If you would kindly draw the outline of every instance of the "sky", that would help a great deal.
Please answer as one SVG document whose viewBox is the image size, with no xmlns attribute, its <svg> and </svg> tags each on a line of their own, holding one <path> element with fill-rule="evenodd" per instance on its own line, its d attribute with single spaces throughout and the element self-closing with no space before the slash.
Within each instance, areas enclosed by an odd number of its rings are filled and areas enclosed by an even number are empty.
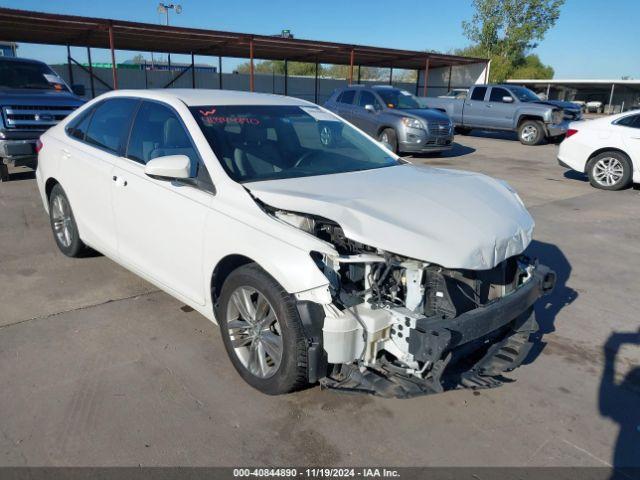
<svg viewBox="0 0 640 480">
<path fill-rule="evenodd" d="M 275 34 L 287 28 L 298 38 L 331 41 L 406 49 L 447 51 L 466 46 L 470 43 L 463 35 L 461 23 L 474 15 L 470 0 L 339 0 L 172 0 L 182 5 L 182 14 L 169 13 L 171 25 L 261 34 Z M 640 0 L 566 0 L 559 21 L 535 50 L 543 62 L 555 68 L 555 78 L 620 78 L 624 76 L 640 79 Z M 0 0 L 0 6 L 4 7 L 47 12 L 119 19 L 158 24 L 165 19 L 157 13 L 158 0 Z M 65 47 L 21 44 L 18 52 L 19 56 L 39 59 L 49 63 L 65 63 L 66 51 Z M 94 62 L 110 62 L 108 51 L 96 50 L 91 53 Z M 77 47 L 71 54 L 81 62 L 86 62 L 86 50 Z M 118 51 L 116 58 L 120 63 L 134 56 L 135 52 Z M 223 60 L 223 71 L 231 71 L 240 60 Z M 187 57 L 172 56 L 172 62 L 188 61 Z M 198 57 L 197 62 L 215 63 L 208 57 Z"/>
</svg>

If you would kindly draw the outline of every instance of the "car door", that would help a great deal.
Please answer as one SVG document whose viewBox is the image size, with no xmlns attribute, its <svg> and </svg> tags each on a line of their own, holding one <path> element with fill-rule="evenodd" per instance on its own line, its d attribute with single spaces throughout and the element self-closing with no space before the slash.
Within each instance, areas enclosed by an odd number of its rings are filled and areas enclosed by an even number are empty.
<svg viewBox="0 0 640 480">
<path fill-rule="evenodd" d="M 639 171 L 640 169 L 640 114 L 629 115 L 618 120 L 617 124 L 621 133 L 622 138 L 625 145 L 625 151 L 627 151 L 634 164 L 634 170 Z"/>
<path fill-rule="evenodd" d="M 377 131 L 379 116 L 379 112 L 383 109 L 380 103 L 372 92 L 367 90 L 363 90 L 358 93 L 357 99 L 352 111 L 352 123 L 370 135 L 375 136 L 377 135 Z M 366 105 L 370 105 L 374 107 L 374 111 L 370 111 L 366 109 Z"/>
<path fill-rule="evenodd" d="M 515 100 L 514 96 L 506 89 L 501 87 L 491 87 L 489 94 L 488 102 L 484 102 L 487 113 L 486 117 L 488 121 L 487 126 L 499 129 L 512 129 L 513 125 L 514 102 Z M 512 98 L 512 102 L 503 102 L 504 97 Z"/>
<path fill-rule="evenodd" d="M 114 183 L 113 206 L 118 237 L 118 252 L 122 261 L 134 268 L 154 282 L 169 289 L 199 304 L 205 304 L 203 252 L 204 227 L 213 195 L 213 189 L 209 176 L 185 127 L 178 114 L 171 106 L 155 101 L 142 101 L 132 126 L 127 149 L 124 156 L 119 158 L 114 169 Z M 170 155 L 185 155 L 190 158 L 193 181 L 182 181 L 153 178 L 145 174 L 145 164 L 154 158 Z"/>
<path fill-rule="evenodd" d="M 113 170 L 117 158 L 125 145 L 131 119 L 138 104 L 137 100 L 126 98 L 111 98 L 97 104 L 68 125 L 66 132 L 70 139 L 61 149 L 62 159 L 62 185 L 69 197 L 80 233 L 85 242 L 105 254 L 117 254 L 117 240 L 112 205 Z"/>
<path fill-rule="evenodd" d="M 463 123 L 465 126 L 484 127 L 489 127 L 490 120 L 487 117 L 487 112 L 488 110 L 485 105 L 485 96 L 487 92 L 487 87 L 482 87 L 478 86 L 473 88 L 471 95 L 464 103 Z"/>
<path fill-rule="evenodd" d="M 352 121 L 353 115 L 353 106 L 355 99 L 356 95 L 356 91 L 352 89 L 347 89 L 341 93 L 338 97 L 336 101 L 336 109 L 339 116 L 350 122 Z"/>
</svg>

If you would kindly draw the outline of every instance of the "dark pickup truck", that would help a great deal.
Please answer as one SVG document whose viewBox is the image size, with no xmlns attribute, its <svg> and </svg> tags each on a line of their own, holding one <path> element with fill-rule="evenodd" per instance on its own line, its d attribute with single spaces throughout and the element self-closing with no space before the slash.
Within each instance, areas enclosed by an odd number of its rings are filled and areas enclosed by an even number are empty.
<svg viewBox="0 0 640 480">
<path fill-rule="evenodd" d="M 85 102 L 76 94 L 83 95 L 82 86 L 74 86 L 75 93 L 50 67 L 39 61 L 8 57 L 0 57 L 0 182 L 9 180 L 9 165 L 24 166 L 35 168 L 37 159 L 36 144 L 38 139 L 43 132 L 64 118 Z"/>
</svg>

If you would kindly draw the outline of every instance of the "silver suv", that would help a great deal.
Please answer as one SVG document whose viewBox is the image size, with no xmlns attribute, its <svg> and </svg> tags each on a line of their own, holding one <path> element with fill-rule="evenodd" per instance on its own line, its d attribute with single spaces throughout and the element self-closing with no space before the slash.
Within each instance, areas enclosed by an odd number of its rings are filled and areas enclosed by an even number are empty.
<svg viewBox="0 0 640 480">
<path fill-rule="evenodd" d="M 373 137 L 386 144 L 395 152 L 419 153 L 440 152 L 451 149 L 454 135 L 452 122 L 445 113 L 421 106 L 417 98 L 409 92 L 390 86 L 364 86 L 358 85 L 336 90 L 324 106 L 358 127 Z"/>
</svg>

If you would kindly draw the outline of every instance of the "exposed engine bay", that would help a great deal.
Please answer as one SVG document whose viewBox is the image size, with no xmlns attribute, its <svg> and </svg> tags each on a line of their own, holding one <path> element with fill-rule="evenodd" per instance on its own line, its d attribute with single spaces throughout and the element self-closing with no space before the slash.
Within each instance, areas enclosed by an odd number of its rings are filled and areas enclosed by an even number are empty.
<svg viewBox="0 0 640 480">
<path fill-rule="evenodd" d="M 463 387 L 484 388 L 498 386 L 505 380 L 501 374 L 519 366 L 531 348 L 530 336 L 538 329 L 532 306 L 538 297 L 551 291 L 555 283 L 555 274 L 547 268 L 537 264 L 521 254 L 506 259 L 490 270 L 454 270 L 370 247 L 347 238 L 339 224 L 323 218 L 275 209 L 262 204 L 266 211 L 276 218 L 305 231 L 332 245 L 337 254 L 311 252 L 312 258 L 329 281 L 331 303 L 322 305 L 322 346 L 326 356 L 326 376 L 317 376 L 324 387 L 350 391 L 359 391 L 386 396 L 403 397 Z"/>
</svg>

